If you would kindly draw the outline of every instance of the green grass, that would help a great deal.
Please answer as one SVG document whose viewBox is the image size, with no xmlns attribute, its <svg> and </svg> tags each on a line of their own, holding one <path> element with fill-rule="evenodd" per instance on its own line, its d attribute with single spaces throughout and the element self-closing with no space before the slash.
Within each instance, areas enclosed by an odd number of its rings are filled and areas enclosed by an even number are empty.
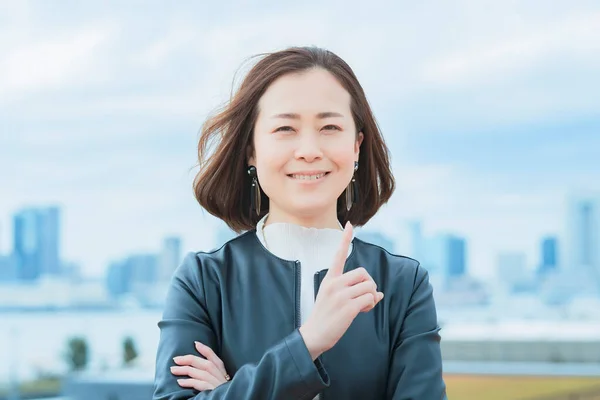
<svg viewBox="0 0 600 400">
<path fill-rule="evenodd" d="M 60 393 L 61 389 L 61 378 L 48 378 L 34 381 L 30 381 L 22 382 L 19 386 L 20 393 L 23 395 L 30 395 L 52 393 Z M 8 388 L 4 387 L 5 388 L 0 388 L 0 396 L 8 396 Z"/>
<path fill-rule="evenodd" d="M 556 400 L 561 394 L 566 399 L 575 398 L 583 400 L 600 399 L 600 377 L 590 378 L 544 377 L 500 376 L 484 376 L 447 374 L 444 378 L 447 386 L 448 400 L 527 400 L 531 399 L 540 400 L 546 397 Z M 23 382 L 20 386 L 21 393 L 25 395 L 32 395 L 46 393 L 61 393 L 61 381 L 57 378 L 46 379 L 28 382 Z M 8 394 L 6 389 L 0 389 L 0 397 Z M 584 397 L 574 397 L 578 393 L 588 394 Z M 591 395 L 587 393 L 597 391 L 597 395 Z"/>
<path fill-rule="evenodd" d="M 449 400 L 518 400 L 551 398 L 553 400 L 558 399 L 563 394 L 565 399 L 578 398 L 589 400 L 600 399 L 600 377 L 588 378 L 554 377 L 490 376 L 455 375 L 445 375 L 445 380 L 447 387 L 447 393 Z M 575 394 L 586 394 L 586 397 L 576 397 Z M 592 396 L 588 393 L 597 391 L 597 394 Z"/>
</svg>

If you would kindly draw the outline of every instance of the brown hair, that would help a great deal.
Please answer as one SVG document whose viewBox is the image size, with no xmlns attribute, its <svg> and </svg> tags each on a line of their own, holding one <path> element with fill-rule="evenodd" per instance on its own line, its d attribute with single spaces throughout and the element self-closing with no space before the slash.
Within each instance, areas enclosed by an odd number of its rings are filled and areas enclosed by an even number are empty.
<svg viewBox="0 0 600 400">
<path fill-rule="evenodd" d="M 359 200 L 346 212 L 344 193 L 338 199 L 338 219 L 343 226 L 348 220 L 355 226 L 363 226 L 393 194 L 395 183 L 390 166 L 388 150 L 362 88 L 351 68 L 339 57 L 330 51 L 314 47 L 294 47 L 265 55 L 252 67 L 231 99 L 220 112 L 208 119 L 202 127 L 198 145 L 199 170 L 193 182 L 195 196 L 200 205 L 211 214 L 221 219 L 236 232 L 253 229 L 258 221 L 268 212 L 269 199 L 261 190 L 261 208 L 259 216 L 250 207 L 250 178 L 247 172 L 247 148 L 253 149 L 253 131 L 257 117 L 259 100 L 271 83 L 285 74 L 302 72 L 312 68 L 322 68 L 330 72 L 351 95 L 351 110 L 357 131 L 365 134 L 359 155 L 359 167 L 355 174 L 359 190 Z M 215 144 L 214 153 L 210 154 L 210 146 Z"/>
</svg>

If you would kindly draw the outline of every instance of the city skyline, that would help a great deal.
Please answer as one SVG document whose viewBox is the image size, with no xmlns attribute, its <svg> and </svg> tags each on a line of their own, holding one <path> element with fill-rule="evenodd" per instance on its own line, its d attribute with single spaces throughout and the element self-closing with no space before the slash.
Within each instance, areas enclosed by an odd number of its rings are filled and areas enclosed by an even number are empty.
<svg viewBox="0 0 600 400">
<path fill-rule="evenodd" d="M 369 228 L 357 228 L 357 235 L 376 244 L 383 245 L 388 251 L 418 259 L 425 266 L 435 273 L 441 267 L 451 275 L 461 275 L 465 273 L 477 277 L 478 273 L 473 273 L 473 266 L 469 265 L 468 257 L 471 245 L 469 239 L 460 235 L 457 231 L 431 232 L 426 236 L 422 230 L 423 221 L 409 220 L 402 221 L 403 225 L 391 235 L 380 230 Z M 572 227 L 573 210 L 578 204 L 584 207 L 589 204 L 595 205 L 588 212 L 590 220 L 578 220 L 581 225 L 587 227 L 589 237 L 570 236 L 562 232 L 549 232 L 535 239 L 537 246 L 534 254 L 529 254 L 523 249 L 503 249 L 493 255 L 495 259 L 494 266 L 496 274 L 497 258 L 506 255 L 523 258 L 518 264 L 531 272 L 543 273 L 542 266 L 548 270 L 561 266 L 571 268 L 568 262 L 571 253 L 557 250 L 558 246 L 569 249 L 565 244 L 580 241 L 588 245 L 593 244 L 600 227 L 600 221 L 597 217 L 600 209 L 599 197 L 587 197 L 575 198 L 571 196 L 569 200 L 570 209 L 567 224 Z M 76 261 L 60 257 L 61 251 L 60 244 L 64 242 L 60 229 L 62 216 L 69 214 L 56 205 L 34 207 L 30 206 L 19 208 L 12 216 L 13 223 L 12 230 L 13 241 L 12 248 L 0 252 L 0 256 L 5 255 L 22 254 L 22 244 L 28 236 L 47 252 L 52 250 L 46 243 L 40 242 L 41 228 L 48 225 L 41 222 L 30 221 L 28 231 L 22 231 L 23 219 L 45 218 L 49 215 L 53 216 L 51 234 L 45 229 L 46 240 L 54 244 L 57 257 L 56 266 L 49 267 L 38 267 L 39 271 L 32 273 L 36 277 L 42 272 L 56 274 L 71 262 L 75 263 L 84 276 L 91 277 L 86 271 L 86 267 Z M 182 253 L 182 239 L 177 235 L 162 235 L 162 250 L 157 246 L 146 252 L 133 248 L 128 252 L 110 260 L 95 277 L 108 276 L 111 267 L 127 258 L 149 254 L 155 254 L 157 264 L 176 264 Z M 210 245 L 204 244 L 203 251 L 208 251 L 235 236 L 225 225 L 221 225 L 214 233 Z M 168 278 L 163 267 L 151 273 L 164 280 Z M 592 268 L 597 264 L 589 264 Z M 600 272 L 600 264 L 596 266 Z"/>
<path fill-rule="evenodd" d="M 390 236 L 377 230 L 357 229 L 356 236 L 390 251 L 417 259 L 427 269 L 438 300 L 443 307 L 472 306 L 496 306 L 509 296 L 532 295 L 547 307 L 577 303 L 577 299 L 600 298 L 600 262 L 595 253 L 600 237 L 600 198 L 587 196 L 579 197 L 570 196 L 565 240 L 562 246 L 566 250 L 560 251 L 561 243 L 557 234 L 538 237 L 537 261 L 531 262 L 523 250 L 502 250 L 495 254 L 495 276 L 490 279 L 477 277 L 467 259 L 470 249 L 469 240 L 454 232 L 424 233 L 421 220 L 406 221 L 396 235 Z M 150 252 L 133 251 L 111 260 L 104 268 L 99 279 L 81 275 L 82 266 L 60 257 L 59 243 L 64 243 L 59 228 L 62 224 L 61 217 L 67 213 L 59 207 L 54 205 L 22 208 L 13 214 L 14 249 L 7 254 L 0 254 L 0 283 L 4 288 L 0 307 L 8 311 L 27 308 L 50 309 L 58 307 L 76 309 L 130 307 L 160 307 L 173 274 L 183 256 L 180 236 L 163 236 L 161 247 L 156 247 Z M 225 225 L 213 232 L 214 245 L 206 251 L 214 250 L 236 236 Z M 15 291 L 23 291 L 25 300 L 19 300 L 14 297 Z M 397 247 L 407 251 L 398 252 Z"/>
</svg>

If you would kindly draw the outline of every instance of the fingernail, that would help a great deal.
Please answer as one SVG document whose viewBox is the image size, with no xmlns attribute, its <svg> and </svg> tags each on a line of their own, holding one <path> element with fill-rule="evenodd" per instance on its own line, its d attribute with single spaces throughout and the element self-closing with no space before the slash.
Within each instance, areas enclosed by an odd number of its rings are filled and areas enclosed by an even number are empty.
<svg viewBox="0 0 600 400">
<path fill-rule="evenodd" d="M 378 292 L 378 295 L 379 301 L 383 299 L 384 295 L 383 292 Z"/>
<path fill-rule="evenodd" d="M 201 346 L 203 345 L 199 342 L 197 341 L 193 342 L 197 345 L 195 346 Z"/>
<path fill-rule="evenodd" d="M 350 221 L 347 221 L 345 225 L 345 229 L 348 229 L 350 226 Z"/>
<path fill-rule="evenodd" d="M 177 362 L 179 358 L 180 357 L 173 357 L 173 361 Z"/>
</svg>

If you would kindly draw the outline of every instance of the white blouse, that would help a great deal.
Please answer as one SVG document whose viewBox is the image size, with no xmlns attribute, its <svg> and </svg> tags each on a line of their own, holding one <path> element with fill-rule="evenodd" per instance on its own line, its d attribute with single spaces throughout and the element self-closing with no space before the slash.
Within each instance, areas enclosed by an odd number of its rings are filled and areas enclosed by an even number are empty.
<svg viewBox="0 0 600 400">
<path fill-rule="evenodd" d="M 256 233 L 261 243 L 273 254 L 280 258 L 292 261 L 299 261 L 301 265 L 301 323 L 304 323 L 312 310 L 315 298 L 314 287 L 314 276 L 316 272 L 330 268 L 343 236 L 343 228 L 340 224 L 340 229 L 324 228 L 308 228 L 289 223 L 271 223 L 265 226 L 266 215 L 257 224 Z M 352 243 L 347 254 L 349 255 L 352 249 Z"/>
</svg>

